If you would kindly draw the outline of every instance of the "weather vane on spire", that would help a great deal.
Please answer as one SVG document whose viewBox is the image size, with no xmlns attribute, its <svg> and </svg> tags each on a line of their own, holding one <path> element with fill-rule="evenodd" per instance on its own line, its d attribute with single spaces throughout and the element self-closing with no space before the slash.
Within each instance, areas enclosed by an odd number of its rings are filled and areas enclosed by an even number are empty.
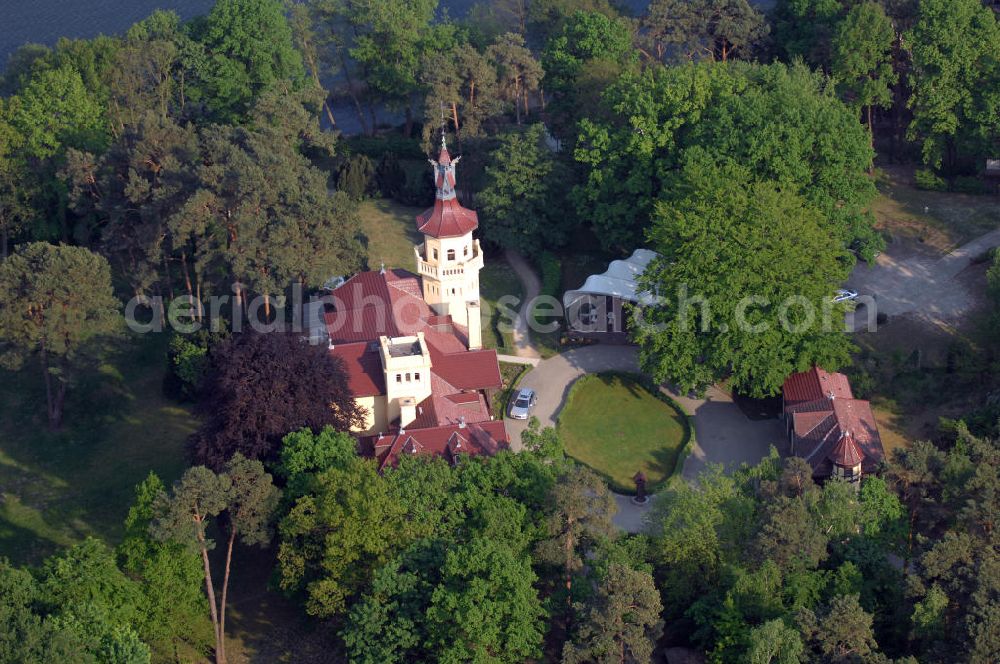
<svg viewBox="0 0 1000 664">
<path fill-rule="evenodd" d="M 441 132 L 441 138 L 442 148 L 446 148 L 446 123 L 445 108 L 445 104 L 443 100 L 440 100 L 440 108 L 441 122 L 440 126 Z"/>
</svg>

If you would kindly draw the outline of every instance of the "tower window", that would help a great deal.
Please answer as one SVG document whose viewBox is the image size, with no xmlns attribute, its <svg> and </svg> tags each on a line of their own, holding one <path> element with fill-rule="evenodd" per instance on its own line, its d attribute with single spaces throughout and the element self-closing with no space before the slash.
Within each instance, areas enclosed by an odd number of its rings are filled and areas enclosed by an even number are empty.
<svg viewBox="0 0 1000 664">
<path fill-rule="evenodd" d="M 402 378 L 401 374 L 396 374 L 395 378 L 397 383 L 401 383 L 402 382 Z"/>
<path fill-rule="evenodd" d="M 432 251 L 433 258 L 435 261 L 438 260 L 438 251 L 435 247 Z"/>
<path fill-rule="evenodd" d="M 407 372 L 405 376 L 406 382 L 410 382 L 411 380 L 411 374 Z"/>
<path fill-rule="evenodd" d="M 469 247 L 466 245 L 463 250 L 463 254 L 464 256 L 468 256 L 469 252 Z"/>
<path fill-rule="evenodd" d="M 452 261 L 454 261 L 456 257 L 455 250 L 450 248 L 447 252 L 447 260 Z"/>
<path fill-rule="evenodd" d="M 421 373 L 417 372 L 415 373 L 414 374 L 414 380 L 418 382 L 420 381 L 420 374 Z"/>
</svg>

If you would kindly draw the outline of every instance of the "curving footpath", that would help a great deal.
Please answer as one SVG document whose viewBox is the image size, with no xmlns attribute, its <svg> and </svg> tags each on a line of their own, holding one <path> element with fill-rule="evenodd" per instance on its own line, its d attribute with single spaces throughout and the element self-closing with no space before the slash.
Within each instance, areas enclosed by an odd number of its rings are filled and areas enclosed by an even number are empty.
<svg viewBox="0 0 1000 664">
<path fill-rule="evenodd" d="M 505 259 L 514 271 L 522 285 L 524 293 L 522 304 L 512 332 L 517 357 L 526 358 L 539 358 L 540 354 L 532 344 L 528 323 L 530 307 L 526 305 L 539 296 L 541 289 L 541 284 L 539 278 L 520 254 L 512 250 L 505 250 Z"/>
</svg>

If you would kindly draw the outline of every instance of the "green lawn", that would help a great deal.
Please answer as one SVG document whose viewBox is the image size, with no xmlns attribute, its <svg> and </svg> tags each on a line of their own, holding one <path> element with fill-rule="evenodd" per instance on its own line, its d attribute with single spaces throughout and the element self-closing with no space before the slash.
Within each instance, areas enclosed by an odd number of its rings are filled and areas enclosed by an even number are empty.
<svg viewBox="0 0 1000 664">
<path fill-rule="evenodd" d="M 648 490 L 655 490 L 657 486 L 670 477 L 689 436 L 687 417 L 678 407 L 654 394 L 632 377 L 611 373 L 585 375 L 573 385 L 566 405 L 559 417 L 559 429 L 567 454 L 601 474 L 615 491 L 633 493 L 635 488 L 632 478 L 640 470 L 646 475 Z"/>
<path fill-rule="evenodd" d="M 35 562 L 59 548 L 91 534 L 115 543 L 121 532 L 121 524 L 132 501 L 134 488 L 152 469 L 169 485 L 185 468 L 184 441 L 197 425 L 187 408 L 163 396 L 165 335 L 150 335 L 130 343 L 116 359 L 85 379 L 67 395 L 66 421 L 62 431 L 49 432 L 45 417 L 45 394 L 39 370 L 34 364 L 16 372 L 0 372 L 0 493 L 0 554 L 18 562 Z"/>
<path fill-rule="evenodd" d="M 523 296 L 522 285 L 509 265 L 499 256 L 486 259 L 484 267 L 480 274 L 480 293 L 482 301 L 482 331 L 484 347 L 497 349 L 500 353 L 515 354 L 512 333 L 499 330 L 503 323 L 508 328 L 514 323 L 499 310 L 498 301 L 505 296 L 514 296 L 519 303 Z"/>
<path fill-rule="evenodd" d="M 422 236 L 417 232 L 415 218 L 424 209 L 404 206 L 387 199 L 376 199 L 362 202 L 359 209 L 363 232 L 367 238 L 367 269 L 377 270 L 383 262 L 388 268 L 401 268 L 414 273 L 416 269 L 413 247 L 423 242 Z"/>
</svg>

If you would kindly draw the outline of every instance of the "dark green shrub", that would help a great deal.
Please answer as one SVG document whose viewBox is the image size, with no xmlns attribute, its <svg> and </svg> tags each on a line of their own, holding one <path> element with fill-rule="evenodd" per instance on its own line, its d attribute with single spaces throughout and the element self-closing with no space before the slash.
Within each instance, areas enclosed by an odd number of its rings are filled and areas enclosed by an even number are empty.
<svg viewBox="0 0 1000 664">
<path fill-rule="evenodd" d="M 976 194 L 983 194 L 987 191 L 984 183 L 978 177 L 964 176 L 960 176 L 955 178 L 952 184 L 952 190 L 959 193 Z"/>
<path fill-rule="evenodd" d="M 933 191 L 947 191 L 948 187 L 947 182 L 942 178 L 936 174 L 930 169 L 918 169 L 915 173 L 915 184 L 918 189 Z"/>
<path fill-rule="evenodd" d="M 404 182 L 395 196 L 395 200 L 401 204 L 409 206 L 425 206 L 433 203 L 434 195 L 434 186 L 432 172 L 426 161 L 406 160 L 400 160 L 399 164 L 403 172 Z"/>
<path fill-rule="evenodd" d="M 355 154 L 350 157 L 341 167 L 338 173 L 338 189 L 344 192 L 353 200 L 360 201 L 372 194 L 375 187 L 375 168 L 370 158 L 362 154 Z"/>
<path fill-rule="evenodd" d="M 215 346 L 229 337 L 230 333 L 226 328 L 212 333 L 209 329 L 202 329 L 192 334 L 172 333 L 167 351 L 167 370 L 164 382 L 165 393 L 175 398 L 196 401 L 200 395 L 201 386 L 210 365 L 210 353 Z"/>
<path fill-rule="evenodd" d="M 874 377 L 868 371 L 863 370 L 856 372 L 850 372 L 850 379 L 852 391 L 856 398 L 861 399 L 869 399 L 874 393 L 876 389 L 876 382 Z"/>
<path fill-rule="evenodd" d="M 539 266 L 541 277 L 541 293 L 547 295 L 558 298 L 560 296 L 561 284 L 561 263 L 557 257 L 550 252 L 543 252 L 538 259 Z"/>
<path fill-rule="evenodd" d="M 346 141 L 352 153 L 365 155 L 378 163 L 385 154 L 390 153 L 397 155 L 401 159 L 422 159 L 426 157 L 418 138 L 405 138 L 398 134 L 387 134 L 380 136 L 354 136 Z"/>
<path fill-rule="evenodd" d="M 375 178 L 375 182 L 379 195 L 384 198 L 395 198 L 397 194 L 405 185 L 406 175 L 395 153 L 388 152 L 383 154 L 376 170 Z"/>
<path fill-rule="evenodd" d="M 987 284 L 990 295 L 1000 303 L 1000 252 L 996 247 L 990 251 L 993 253 L 993 263 L 987 273 Z"/>
</svg>

